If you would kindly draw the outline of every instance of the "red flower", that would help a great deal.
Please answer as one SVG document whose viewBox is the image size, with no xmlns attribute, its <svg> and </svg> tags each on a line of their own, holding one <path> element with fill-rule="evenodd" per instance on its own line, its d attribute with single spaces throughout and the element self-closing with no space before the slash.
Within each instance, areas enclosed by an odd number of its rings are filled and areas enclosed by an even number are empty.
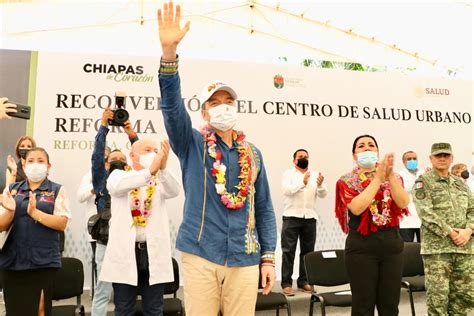
<svg viewBox="0 0 474 316">
<path fill-rule="evenodd" d="M 132 210 L 132 217 L 136 217 L 141 215 L 141 212 L 138 210 Z"/>
<path fill-rule="evenodd" d="M 214 168 L 212 170 L 212 176 L 216 176 L 218 172 L 218 170 Z"/>
<path fill-rule="evenodd" d="M 241 133 L 238 133 L 236 140 L 237 143 L 239 143 L 243 141 L 245 137 L 245 134 L 243 132 L 239 132 Z"/>
<path fill-rule="evenodd" d="M 379 201 L 383 200 L 384 196 L 383 192 L 379 190 L 374 197 L 374 199 Z"/>
<path fill-rule="evenodd" d="M 368 181 L 365 181 L 361 183 L 362 188 L 364 188 L 364 189 L 369 185 Z"/>
<path fill-rule="evenodd" d="M 220 161 L 222 157 L 222 155 L 221 151 L 217 150 L 216 151 L 216 156 L 215 160 L 218 161 Z"/>
</svg>

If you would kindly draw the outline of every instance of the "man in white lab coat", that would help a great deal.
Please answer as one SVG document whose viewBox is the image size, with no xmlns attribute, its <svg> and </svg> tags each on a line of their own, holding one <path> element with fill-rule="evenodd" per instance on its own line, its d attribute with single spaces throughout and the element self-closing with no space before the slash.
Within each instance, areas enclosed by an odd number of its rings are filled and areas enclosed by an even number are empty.
<svg viewBox="0 0 474 316">
<path fill-rule="evenodd" d="M 135 303 L 138 288 L 142 297 L 144 315 L 163 315 L 163 301 L 164 283 L 174 281 L 169 230 L 169 222 L 165 206 L 165 199 L 172 198 L 178 195 L 180 185 L 171 173 L 165 169 L 170 147 L 168 141 L 162 142 L 159 152 L 155 141 L 148 139 L 143 139 L 133 143 L 130 155 L 133 170 L 126 171 L 120 170 L 113 171 L 107 181 L 107 187 L 111 196 L 111 209 L 112 217 L 110 222 L 109 239 L 99 280 L 113 282 L 115 311 L 115 316 L 128 316 L 134 314 Z"/>
</svg>

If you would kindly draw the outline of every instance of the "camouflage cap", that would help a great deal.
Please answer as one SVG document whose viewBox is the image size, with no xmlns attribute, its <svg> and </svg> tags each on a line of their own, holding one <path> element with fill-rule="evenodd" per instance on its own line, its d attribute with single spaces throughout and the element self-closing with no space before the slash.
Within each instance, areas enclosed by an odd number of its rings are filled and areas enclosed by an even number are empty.
<svg viewBox="0 0 474 316">
<path fill-rule="evenodd" d="M 450 144 L 448 143 L 434 143 L 431 148 L 431 155 L 446 154 L 452 154 L 452 149 Z"/>
</svg>

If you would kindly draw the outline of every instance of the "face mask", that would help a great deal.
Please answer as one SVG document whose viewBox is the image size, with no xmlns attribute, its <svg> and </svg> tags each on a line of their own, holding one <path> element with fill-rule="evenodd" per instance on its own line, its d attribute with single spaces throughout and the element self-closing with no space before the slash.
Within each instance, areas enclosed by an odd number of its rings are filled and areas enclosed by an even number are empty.
<svg viewBox="0 0 474 316">
<path fill-rule="evenodd" d="M 25 167 L 25 173 L 28 179 L 34 182 L 39 182 L 45 179 L 46 178 L 48 169 L 46 164 L 36 163 L 27 163 Z"/>
<path fill-rule="evenodd" d="M 125 170 L 125 166 L 128 165 L 124 162 L 119 160 L 115 161 L 111 161 L 110 163 L 109 174 L 111 174 L 114 170 L 118 169 L 119 170 Z"/>
<path fill-rule="evenodd" d="M 462 174 L 460 174 L 463 179 L 468 179 L 469 177 L 469 172 L 466 170 L 465 170 L 460 173 Z"/>
<path fill-rule="evenodd" d="M 18 150 L 20 158 L 25 159 L 26 159 L 26 154 L 28 153 L 29 149 L 20 149 Z"/>
<path fill-rule="evenodd" d="M 150 168 L 151 165 L 157 153 L 153 152 L 151 153 L 140 155 L 140 159 L 139 161 L 140 165 L 141 165 L 146 169 Z"/>
<path fill-rule="evenodd" d="M 301 158 L 297 160 L 297 166 L 302 169 L 306 169 L 308 166 L 309 162 L 307 158 Z"/>
<path fill-rule="evenodd" d="M 406 162 L 406 168 L 411 171 L 416 170 L 418 167 L 418 161 L 416 160 L 410 160 Z"/>
<path fill-rule="evenodd" d="M 237 110 L 236 106 L 229 105 L 225 104 L 221 104 L 208 110 L 210 118 L 209 124 L 213 127 L 221 131 L 226 131 L 233 128 L 235 126 L 237 119 Z"/>
<path fill-rule="evenodd" d="M 357 164 L 363 168 L 367 168 L 372 167 L 377 163 L 378 159 L 377 153 L 372 151 L 363 151 L 365 152 L 358 153 L 357 156 Z"/>
</svg>

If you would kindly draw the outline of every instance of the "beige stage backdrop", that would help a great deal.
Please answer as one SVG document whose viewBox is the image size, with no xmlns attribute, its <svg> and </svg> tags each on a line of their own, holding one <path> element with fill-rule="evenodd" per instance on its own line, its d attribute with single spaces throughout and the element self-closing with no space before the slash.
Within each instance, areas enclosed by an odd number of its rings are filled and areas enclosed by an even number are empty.
<svg viewBox="0 0 474 316">
<path fill-rule="evenodd" d="M 430 145 L 434 142 L 449 142 L 453 145 L 456 161 L 471 163 L 472 125 L 472 82 L 409 77 L 404 75 L 383 73 L 368 73 L 261 64 L 181 59 L 180 66 L 183 97 L 195 127 L 203 125 L 197 95 L 208 82 L 218 79 L 228 82 L 238 93 L 239 120 L 236 128 L 245 131 L 248 140 L 254 143 L 262 151 L 267 171 L 280 235 L 283 203 L 281 184 L 282 173 L 292 166 L 292 153 L 299 148 L 308 149 L 310 156 L 310 167 L 322 171 L 329 191 L 328 197 L 317 202 L 319 215 L 316 249 L 344 248 L 344 238 L 334 217 L 334 190 L 337 179 L 353 167 L 351 148 L 355 136 L 368 133 L 376 137 L 381 153 L 396 152 L 397 169 L 402 168 L 401 154 L 409 149 L 419 153 L 421 167 L 427 167 Z M 159 141 L 166 138 L 159 102 L 160 95 L 157 77 L 159 57 L 138 57 L 110 55 L 80 55 L 56 53 L 33 52 L 32 73 L 36 73 L 36 86 L 30 79 L 30 103 L 35 105 L 34 123 L 31 130 L 38 144 L 46 148 L 50 154 L 52 163 L 51 179 L 65 185 L 70 197 L 73 217 L 67 230 L 65 255 L 82 258 L 89 276 L 91 256 L 87 237 L 85 207 L 76 200 L 76 193 L 81 177 L 89 171 L 94 140 L 104 108 L 113 104 L 115 90 L 127 93 L 126 106 L 139 137 L 151 137 Z M 168 201 L 167 205 L 171 220 L 172 248 L 181 221 L 184 196 L 182 192 L 179 197 Z M 128 152 L 129 146 L 126 135 L 113 128 L 108 137 L 108 145 Z M 180 178 L 180 168 L 176 156 L 170 155 L 169 168 Z M 278 240 L 277 251 L 277 275 L 280 279 L 281 250 Z M 90 278 L 86 277 L 86 287 L 90 286 Z M 297 274 L 298 255 L 294 267 Z"/>
</svg>

